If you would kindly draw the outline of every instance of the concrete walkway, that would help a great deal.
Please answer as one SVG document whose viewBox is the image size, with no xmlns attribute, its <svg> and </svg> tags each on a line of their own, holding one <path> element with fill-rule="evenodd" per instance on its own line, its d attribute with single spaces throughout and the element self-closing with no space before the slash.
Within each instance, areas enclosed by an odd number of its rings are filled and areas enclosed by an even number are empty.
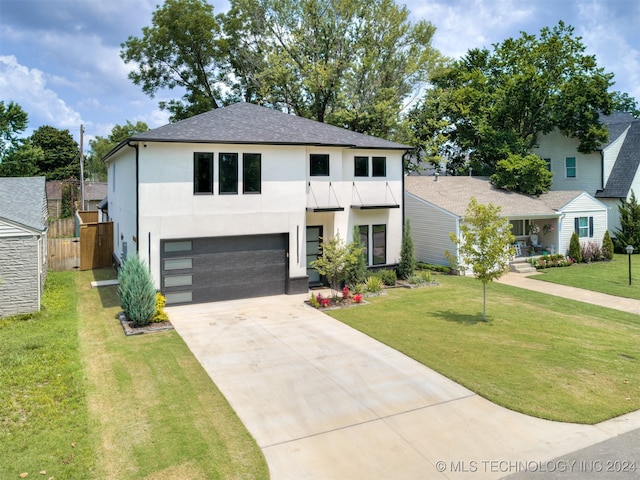
<svg viewBox="0 0 640 480">
<path fill-rule="evenodd" d="M 501 283 L 538 292 L 570 299 L 640 315 L 640 300 L 625 298 L 563 285 L 537 280 L 531 277 L 542 274 L 538 273 L 528 274 L 509 273 L 497 281 Z"/>
<path fill-rule="evenodd" d="M 176 329 L 235 410 L 264 453 L 273 479 L 486 479 L 501 478 L 575 451 L 615 437 L 640 427 L 640 411 L 592 426 L 551 422 L 516 413 L 496 405 L 391 348 L 303 304 L 307 295 L 273 297 L 220 303 L 170 307 L 166 309 Z"/>
</svg>

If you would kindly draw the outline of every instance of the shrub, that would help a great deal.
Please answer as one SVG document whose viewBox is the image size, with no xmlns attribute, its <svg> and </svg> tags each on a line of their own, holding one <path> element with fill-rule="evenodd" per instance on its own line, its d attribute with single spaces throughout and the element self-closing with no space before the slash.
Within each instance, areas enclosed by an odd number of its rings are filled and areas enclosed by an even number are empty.
<svg viewBox="0 0 640 480">
<path fill-rule="evenodd" d="M 423 271 L 419 273 L 425 283 L 431 283 L 432 281 L 432 275 L 430 271 Z"/>
<path fill-rule="evenodd" d="M 128 319 L 132 322 L 134 327 L 141 327 L 149 324 L 156 310 L 156 291 L 152 280 L 148 270 L 144 262 L 136 255 L 131 255 L 123 264 L 119 272 L 118 278 L 119 282 L 118 288 L 118 292 L 123 310 Z"/>
<path fill-rule="evenodd" d="M 561 254 L 555 254 L 551 255 L 544 255 L 536 259 L 531 262 L 535 267 L 537 269 L 541 269 L 557 267 L 564 267 L 573 265 L 573 262 L 571 258 L 568 258 Z"/>
<path fill-rule="evenodd" d="M 570 240 L 569 253 L 569 257 L 573 259 L 574 261 L 578 263 L 582 262 L 582 251 L 580 242 L 578 234 L 574 231 Z"/>
<path fill-rule="evenodd" d="M 603 237 L 602 248 L 602 253 L 603 257 L 607 260 L 613 260 L 614 254 L 614 245 L 607 229 Z"/>
<path fill-rule="evenodd" d="M 320 307 L 320 304 L 318 300 L 314 294 L 312 293 L 311 293 L 309 301 L 310 305 L 317 309 Z"/>
<path fill-rule="evenodd" d="M 396 270 L 382 270 L 378 273 L 382 281 L 385 286 L 392 286 L 396 285 L 397 279 L 397 275 L 395 271 Z"/>
<path fill-rule="evenodd" d="M 383 283 L 381 277 L 376 275 L 371 275 L 366 279 L 365 284 L 365 288 L 367 292 L 372 293 L 377 293 L 381 291 L 383 287 Z"/>
<path fill-rule="evenodd" d="M 353 297 L 354 304 L 355 303 L 361 303 L 362 301 L 362 294 L 355 294 Z"/>
<path fill-rule="evenodd" d="M 405 226 L 402 237 L 401 252 L 401 258 L 398 267 L 398 273 L 401 279 L 408 279 L 413 273 L 415 269 L 414 247 L 411 235 L 410 223 L 409 219 L 406 219 Z"/>
<path fill-rule="evenodd" d="M 423 275 L 415 274 L 414 274 L 407 279 L 410 284 L 415 285 L 420 285 L 426 282 L 422 276 Z"/>
<path fill-rule="evenodd" d="M 364 283 L 358 283 L 352 286 L 353 293 L 355 294 L 361 294 L 364 292 L 365 288 Z"/>
<path fill-rule="evenodd" d="M 352 288 L 357 284 L 363 282 L 367 276 L 367 262 L 364 251 L 365 249 L 360 240 L 360 231 L 358 226 L 354 226 L 353 239 L 351 243 L 347 246 L 348 254 L 347 260 L 345 282 Z"/>
<path fill-rule="evenodd" d="M 601 246 L 597 242 L 589 241 L 582 244 L 581 253 L 583 262 L 592 262 L 599 261 L 603 258 Z"/>
<path fill-rule="evenodd" d="M 168 316 L 164 310 L 166 303 L 166 297 L 159 292 L 156 292 L 156 298 L 155 311 L 150 323 L 159 323 L 164 322 L 169 320 Z"/>
<path fill-rule="evenodd" d="M 449 274 L 451 269 L 450 267 L 442 265 L 437 265 L 421 262 L 417 262 L 416 265 L 416 269 L 421 270 L 425 270 L 442 273 L 447 274 Z"/>
</svg>

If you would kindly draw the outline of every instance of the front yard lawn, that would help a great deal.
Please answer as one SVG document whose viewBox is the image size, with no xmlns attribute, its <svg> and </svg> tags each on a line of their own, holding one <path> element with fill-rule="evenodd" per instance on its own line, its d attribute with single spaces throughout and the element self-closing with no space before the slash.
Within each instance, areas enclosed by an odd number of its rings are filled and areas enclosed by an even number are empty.
<svg viewBox="0 0 640 480">
<path fill-rule="evenodd" d="M 482 322 L 482 282 L 470 277 L 437 276 L 440 286 L 413 290 L 391 289 L 386 296 L 368 298 L 370 305 L 327 312 L 333 317 L 389 345 L 496 403 L 517 411 L 543 418 L 561 421 L 593 424 L 640 408 L 640 316 L 630 314 L 494 283 L 487 286 L 487 322 Z"/>
<path fill-rule="evenodd" d="M 571 286 L 627 298 L 640 299 L 640 255 L 631 255 L 632 269 L 632 285 L 629 286 L 628 256 L 623 254 L 616 254 L 611 262 L 581 263 L 568 267 L 539 270 L 544 275 L 535 275 L 530 278 L 539 280 Z"/>
<path fill-rule="evenodd" d="M 125 337 L 115 314 L 120 310 L 115 287 L 90 288 L 90 281 L 115 277 L 112 269 L 90 272 L 49 272 L 43 311 L 30 316 L 0 320 L 0 479 L 12 479 L 26 472 L 29 478 L 83 479 L 214 479 L 241 478 L 266 479 L 270 475 L 261 451 L 222 395 L 175 331 Z"/>
</svg>

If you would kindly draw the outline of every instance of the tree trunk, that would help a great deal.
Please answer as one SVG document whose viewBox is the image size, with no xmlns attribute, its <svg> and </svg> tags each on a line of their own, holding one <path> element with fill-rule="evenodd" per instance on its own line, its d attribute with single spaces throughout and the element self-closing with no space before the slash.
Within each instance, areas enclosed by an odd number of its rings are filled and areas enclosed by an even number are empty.
<svg viewBox="0 0 640 480">
<path fill-rule="evenodd" d="M 483 282 L 483 321 L 487 322 L 486 321 L 486 282 Z"/>
</svg>

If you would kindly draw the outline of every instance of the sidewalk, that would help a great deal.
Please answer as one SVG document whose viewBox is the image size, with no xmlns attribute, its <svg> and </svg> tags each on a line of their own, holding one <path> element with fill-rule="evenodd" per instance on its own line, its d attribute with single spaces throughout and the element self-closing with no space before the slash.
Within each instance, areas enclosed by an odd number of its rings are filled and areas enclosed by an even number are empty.
<svg viewBox="0 0 640 480">
<path fill-rule="evenodd" d="M 531 277 L 542 274 L 538 273 L 529 274 L 509 273 L 498 280 L 499 283 L 556 296 L 614 309 L 634 314 L 640 315 L 640 300 L 625 298 L 578 288 L 537 280 Z"/>
</svg>

